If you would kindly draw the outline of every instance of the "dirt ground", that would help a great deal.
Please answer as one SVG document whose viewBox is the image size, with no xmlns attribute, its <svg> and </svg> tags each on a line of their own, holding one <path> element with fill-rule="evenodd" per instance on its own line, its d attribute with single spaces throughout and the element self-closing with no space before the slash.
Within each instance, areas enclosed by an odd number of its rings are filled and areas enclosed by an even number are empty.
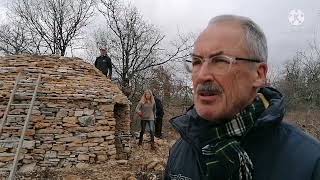
<svg viewBox="0 0 320 180">
<path fill-rule="evenodd" d="M 306 111 L 302 111 L 298 112 L 299 111 L 293 112 L 289 112 L 285 117 L 285 121 L 287 121 L 298 126 L 302 129 L 307 133 L 313 136 L 319 140 L 320 138 L 320 123 L 319 119 L 320 115 L 320 111 L 318 110 L 312 110 L 314 111 L 308 110 L 304 110 Z"/>
<path fill-rule="evenodd" d="M 132 141 L 132 151 L 133 151 L 129 160 L 113 160 L 108 162 L 104 164 L 99 164 L 81 167 L 80 168 L 76 167 L 56 169 L 45 169 L 39 170 L 35 173 L 29 174 L 20 174 L 18 178 L 21 179 L 32 179 L 65 180 L 107 180 L 111 179 L 120 180 L 133 180 L 137 179 L 142 180 L 152 180 L 163 179 L 163 175 L 170 145 L 170 144 L 174 143 L 174 139 L 169 143 L 167 139 L 156 139 L 156 150 L 151 150 L 150 144 L 147 142 L 148 138 L 144 142 L 143 146 L 138 146 L 137 143 L 138 141 L 133 138 Z"/>
</svg>

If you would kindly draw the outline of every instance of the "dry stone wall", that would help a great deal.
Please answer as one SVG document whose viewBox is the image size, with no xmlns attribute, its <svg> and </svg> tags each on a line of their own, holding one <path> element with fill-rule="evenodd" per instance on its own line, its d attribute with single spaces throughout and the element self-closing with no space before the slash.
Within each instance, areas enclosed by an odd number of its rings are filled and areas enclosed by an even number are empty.
<svg viewBox="0 0 320 180">
<path fill-rule="evenodd" d="M 130 147 L 128 139 L 130 130 L 130 124 L 129 113 L 130 103 L 116 85 L 115 85 L 91 65 L 78 58 L 68 58 L 56 56 L 29 56 L 19 55 L 19 56 L 0 57 L 0 111 L 4 112 L 14 85 L 15 79 L 19 71 L 26 72 L 25 80 L 29 81 L 39 73 L 41 73 L 42 79 L 32 113 L 32 118 L 27 131 L 24 144 L 23 154 L 20 159 L 23 164 L 35 163 L 40 166 L 46 167 L 67 166 L 76 165 L 82 163 L 97 163 L 106 161 L 117 158 L 128 158 L 130 155 Z M 0 139 L 18 139 L 23 121 L 23 117 L 11 117 L 7 119 L 11 122 L 5 127 Z M 15 149 L 15 143 L 0 143 L 0 166 L 9 166 L 8 162 L 14 157 L 5 157 L 6 153 L 12 153 Z M 18 88 L 21 97 L 17 96 L 15 103 L 27 104 L 31 101 L 22 94 L 33 90 L 26 88 Z M 10 109 L 10 114 L 14 114 L 19 115 L 26 114 L 28 107 L 17 106 Z"/>
</svg>

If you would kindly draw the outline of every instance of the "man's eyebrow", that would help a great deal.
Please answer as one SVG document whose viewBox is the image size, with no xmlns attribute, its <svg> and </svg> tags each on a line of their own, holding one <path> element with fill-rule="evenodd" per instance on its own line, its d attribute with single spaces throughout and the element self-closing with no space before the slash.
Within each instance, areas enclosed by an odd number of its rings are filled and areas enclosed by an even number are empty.
<svg viewBox="0 0 320 180">
<path fill-rule="evenodd" d="M 224 53 L 223 51 L 219 51 L 216 53 L 211 54 L 210 53 L 209 58 L 213 58 L 212 57 L 220 55 Z"/>
<path fill-rule="evenodd" d="M 207 57 L 211 58 L 212 58 L 212 57 L 220 55 L 224 53 L 223 51 L 218 51 L 218 52 L 211 54 Z M 203 56 L 192 53 L 190 53 L 191 56 L 196 57 L 203 58 Z"/>
<path fill-rule="evenodd" d="M 202 56 L 192 53 L 190 53 L 190 56 L 194 57 L 203 58 Z"/>
</svg>

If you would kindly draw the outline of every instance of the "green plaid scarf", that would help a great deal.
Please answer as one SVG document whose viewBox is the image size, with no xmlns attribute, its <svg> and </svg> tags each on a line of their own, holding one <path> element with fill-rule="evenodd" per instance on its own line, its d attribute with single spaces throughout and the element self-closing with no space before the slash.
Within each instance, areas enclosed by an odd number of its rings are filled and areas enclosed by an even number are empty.
<svg viewBox="0 0 320 180">
<path fill-rule="evenodd" d="M 236 115 L 232 120 L 223 125 L 217 127 L 211 128 L 209 132 L 210 136 L 210 143 L 202 147 L 202 157 L 204 158 L 206 173 L 206 178 L 211 180 L 252 180 L 253 165 L 248 155 L 245 151 L 240 144 L 240 138 L 244 136 L 253 126 L 255 122 L 268 105 L 266 105 L 264 97 L 261 98 L 261 93 L 259 98 L 259 95 L 252 104 L 247 107 L 241 112 Z"/>
</svg>

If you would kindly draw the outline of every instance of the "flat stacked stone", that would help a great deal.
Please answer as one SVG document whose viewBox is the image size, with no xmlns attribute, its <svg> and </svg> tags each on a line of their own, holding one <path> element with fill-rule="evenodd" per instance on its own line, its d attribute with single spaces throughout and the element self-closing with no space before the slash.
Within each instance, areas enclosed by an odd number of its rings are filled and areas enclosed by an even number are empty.
<svg viewBox="0 0 320 180">
<path fill-rule="evenodd" d="M 0 57 L 0 111 L 4 112 L 14 85 L 15 79 L 19 71 L 27 71 L 29 75 L 40 73 L 42 74 L 42 79 L 38 94 L 32 113 L 32 118 L 25 138 L 24 147 L 24 153 L 22 158 L 22 164 L 30 164 L 35 162 L 40 166 L 46 167 L 67 166 L 75 165 L 81 163 L 97 163 L 106 161 L 117 158 L 128 158 L 130 154 L 130 148 L 129 141 L 126 139 L 130 131 L 130 124 L 129 113 L 130 103 L 117 86 L 91 65 L 78 58 L 71 58 L 55 56 L 38 56 L 18 55 L 12 56 Z M 22 126 L 23 118 L 14 117 L 10 119 L 11 125 L 5 128 L 0 139 L 18 139 L 21 130 L 13 127 Z M 10 143 L 2 143 L 0 146 L 0 166 L 13 159 L 6 157 L 1 157 L 1 154 L 15 151 L 14 144 Z M 28 108 L 19 106 L 11 109 L 10 114 L 26 114 Z M 32 88 L 29 87 L 19 88 L 21 93 L 28 92 L 32 92 Z M 15 103 L 28 104 L 30 100 L 20 99 Z"/>
</svg>

